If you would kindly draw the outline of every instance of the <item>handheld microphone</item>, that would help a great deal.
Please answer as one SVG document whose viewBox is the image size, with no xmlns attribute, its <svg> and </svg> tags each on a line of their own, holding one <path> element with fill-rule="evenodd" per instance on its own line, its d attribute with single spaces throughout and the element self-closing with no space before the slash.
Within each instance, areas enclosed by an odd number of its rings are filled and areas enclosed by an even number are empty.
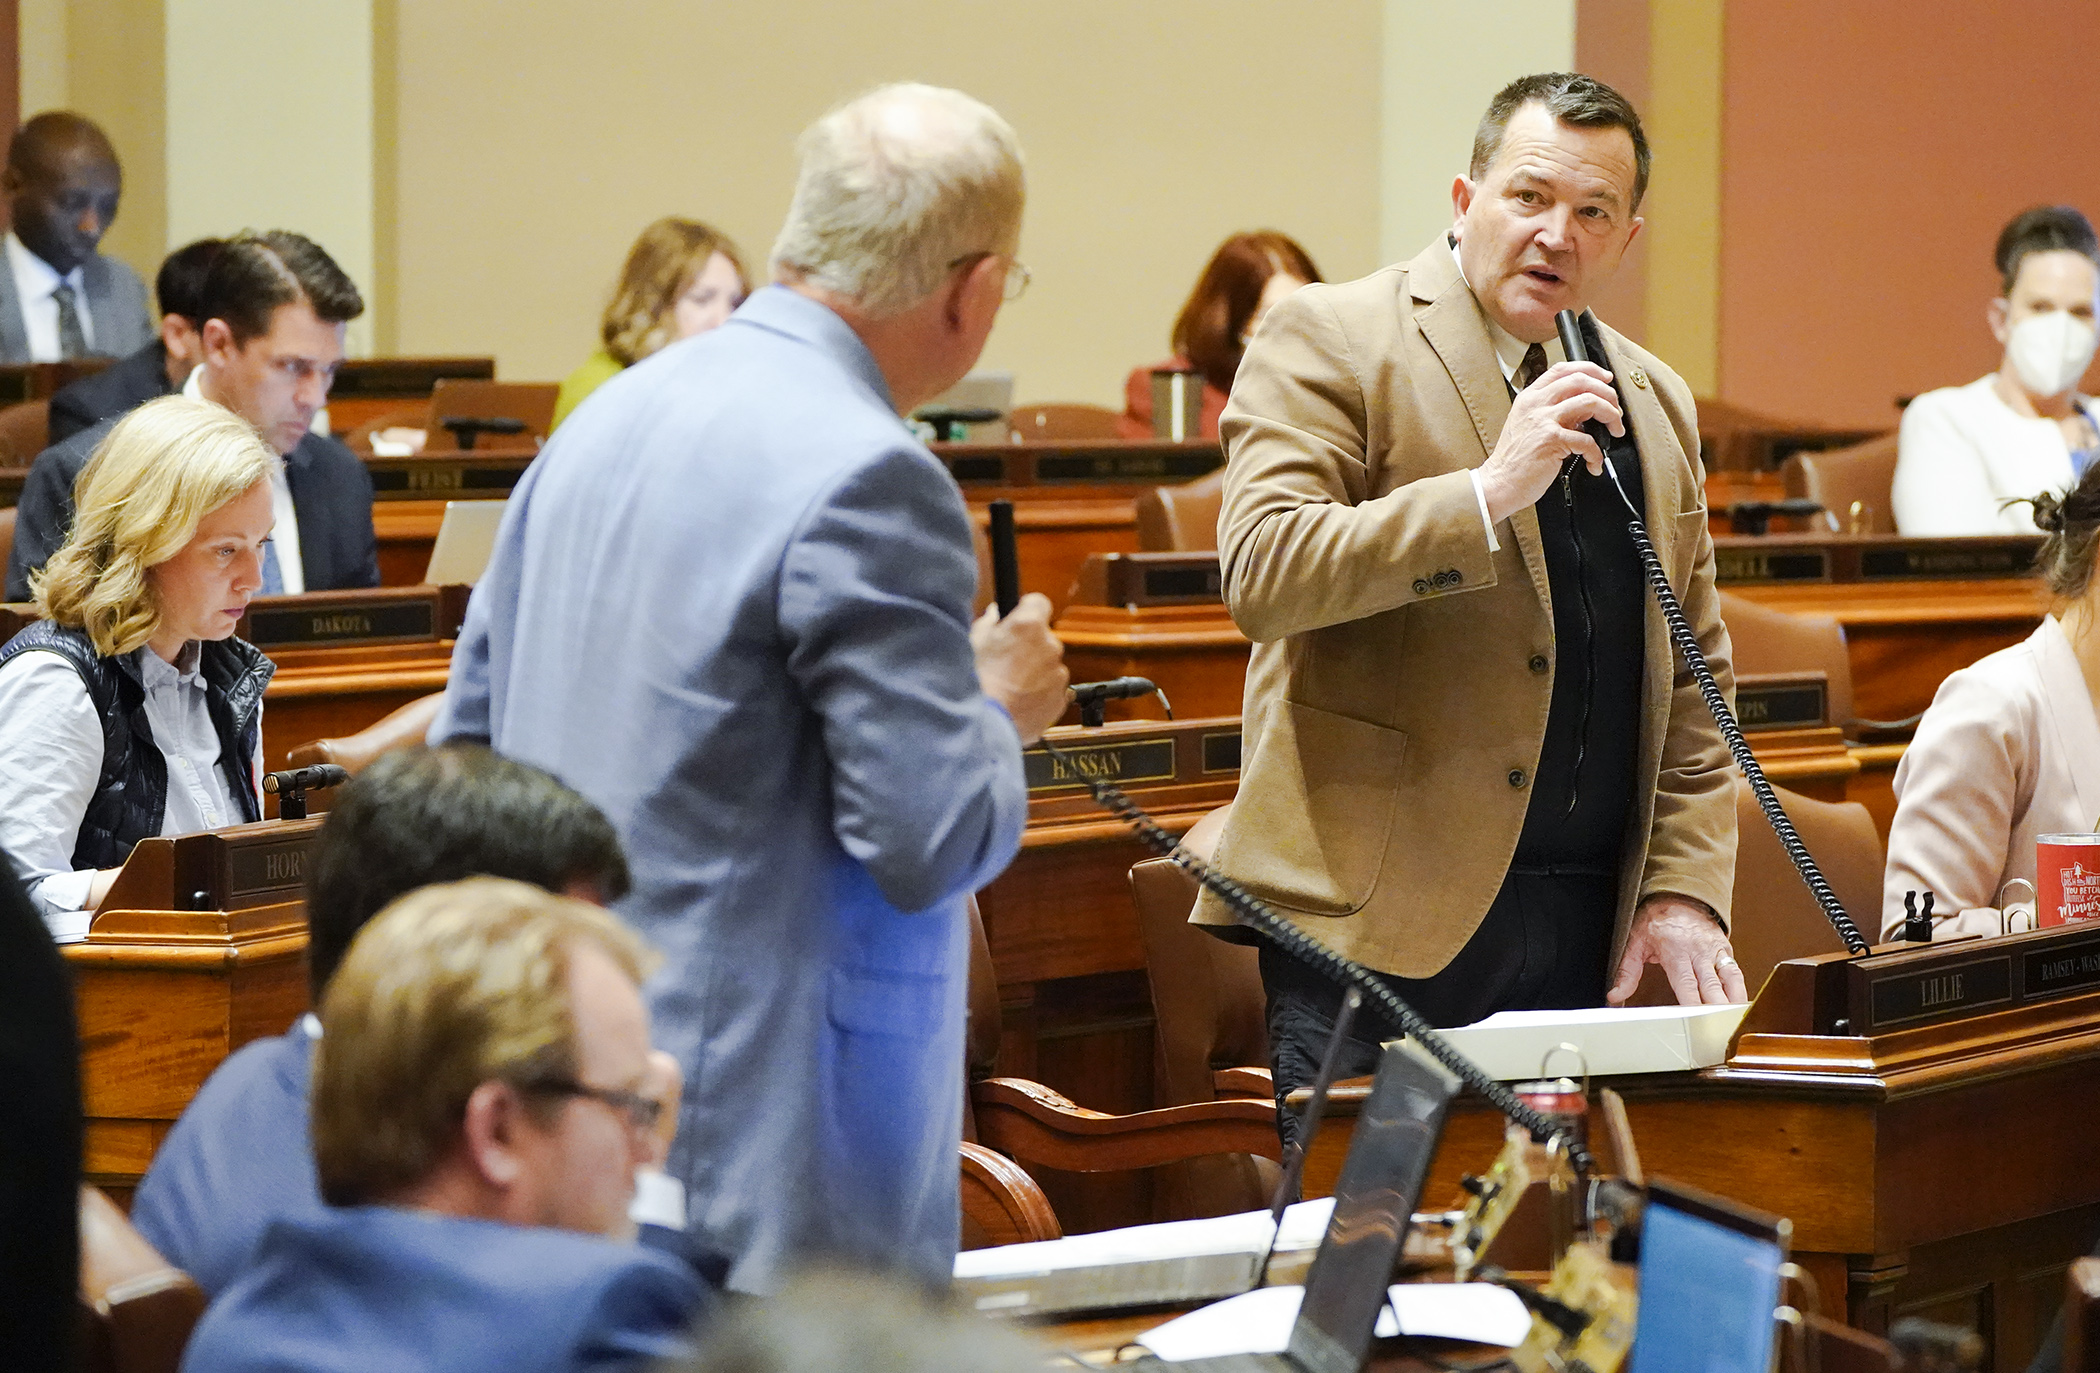
<svg viewBox="0 0 2100 1373">
<path fill-rule="evenodd" d="M 989 524 L 988 533 L 991 550 L 996 605 L 1002 619 L 1013 612 L 1020 597 L 1017 543 L 1013 503 L 1007 500 L 993 500 L 988 507 Z"/>
</svg>

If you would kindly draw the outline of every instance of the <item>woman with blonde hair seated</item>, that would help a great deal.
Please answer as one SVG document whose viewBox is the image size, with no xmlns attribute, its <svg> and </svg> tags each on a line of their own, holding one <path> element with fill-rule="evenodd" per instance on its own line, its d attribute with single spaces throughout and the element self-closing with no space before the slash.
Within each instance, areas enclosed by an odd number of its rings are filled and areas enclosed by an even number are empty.
<svg viewBox="0 0 2100 1373">
<path fill-rule="evenodd" d="M 102 897 L 133 846 L 141 839 L 260 820 L 260 700 L 275 668 L 257 649 L 233 636 L 237 623 L 262 584 L 261 557 L 273 525 L 270 474 L 278 460 L 243 420 L 217 405 L 175 395 L 132 410 L 104 439 L 77 480 L 77 514 L 66 542 L 31 583 L 40 619 L 0 647 L 0 844 L 55 934 L 78 934 Z"/>
<path fill-rule="evenodd" d="M 2055 609 L 2027 639 L 1952 674 L 1943 682 L 1901 760 L 1893 783 L 1898 806 L 1889 833 L 1882 924 L 1885 938 L 1900 937 L 1907 892 L 1932 891 L 1940 933 L 1998 933 L 2000 909 L 2032 901 L 2032 891 L 2007 884 L 2035 882 L 2039 835 L 2094 831 L 2100 816 L 2100 579 L 2094 573 L 2100 551 L 2100 464 L 2095 464 L 2066 496 L 2045 493 L 2031 499 L 2034 522 L 2048 534 L 2037 558 Z"/>
<path fill-rule="evenodd" d="M 726 235 L 704 223 L 668 216 L 647 226 L 629 251 L 617 288 L 601 319 L 601 348 L 562 381 L 552 422 L 556 427 L 593 391 L 617 373 L 675 341 L 709 331 L 723 323 L 749 293 L 749 281 L 738 251 Z"/>
</svg>

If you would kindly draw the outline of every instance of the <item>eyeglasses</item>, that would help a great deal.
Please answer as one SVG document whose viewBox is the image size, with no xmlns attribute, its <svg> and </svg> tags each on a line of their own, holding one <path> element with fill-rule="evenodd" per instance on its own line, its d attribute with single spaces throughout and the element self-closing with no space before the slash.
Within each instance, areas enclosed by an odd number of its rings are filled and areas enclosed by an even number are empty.
<svg viewBox="0 0 2100 1373">
<path fill-rule="evenodd" d="M 1003 289 L 1003 299 L 1008 302 L 1016 301 L 1025 293 L 1032 280 L 1031 272 L 1018 260 L 1010 258 Z M 970 264 L 998 255 L 988 251 L 964 254 L 947 264 L 950 271 L 966 264 Z"/>
<path fill-rule="evenodd" d="M 664 1103 L 659 1099 L 617 1089 L 590 1086 L 571 1079 L 549 1078 L 522 1084 L 521 1090 L 545 1094 L 588 1098 L 599 1102 L 623 1114 L 634 1129 L 644 1132 L 653 1129 L 662 1115 Z"/>
</svg>

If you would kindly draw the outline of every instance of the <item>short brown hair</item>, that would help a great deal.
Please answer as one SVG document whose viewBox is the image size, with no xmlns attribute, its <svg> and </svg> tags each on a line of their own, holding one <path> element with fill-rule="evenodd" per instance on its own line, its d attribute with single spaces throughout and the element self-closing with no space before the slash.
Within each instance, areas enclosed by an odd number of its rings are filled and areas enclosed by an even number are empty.
<svg viewBox="0 0 2100 1373">
<path fill-rule="evenodd" d="M 737 249 L 725 234 L 699 221 L 667 217 L 650 224 L 633 243 L 622 269 L 620 280 L 601 320 L 601 339 L 607 352 L 626 367 L 664 347 L 673 337 L 672 311 L 676 302 L 714 253 L 720 252 L 736 270 L 741 293 L 749 294 L 749 278 Z"/>
<path fill-rule="evenodd" d="M 2100 240 L 2088 218 L 2075 208 L 2067 206 L 2040 206 L 2024 211 L 2004 226 L 1995 245 L 1993 261 L 2002 279 L 2002 294 L 2009 297 L 2013 290 L 2024 257 L 2035 253 L 2060 250 L 2075 252 L 2100 266 Z"/>
<path fill-rule="evenodd" d="M 325 250 L 300 234 L 279 230 L 260 233 L 247 231 L 227 241 L 211 261 L 198 296 L 196 322 L 200 330 L 205 322 L 215 318 L 226 322 L 237 346 L 268 332 L 276 309 L 304 301 L 323 322 L 342 324 L 361 315 L 365 307 L 357 287 Z"/>
<path fill-rule="evenodd" d="M 2091 464 L 2073 489 L 2062 496 L 2047 491 L 2024 502 L 2032 505 L 2035 525 L 2048 535 L 2037 555 L 2037 565 L 2050 592 L 2065 602 L 2083 597 L 2092 579 L 2096 551 L 2100 551 L 2100 463 Z"/>
<path fill-rule="evenodd" d="M 312 1132 L 319 1191 L 332 1206 L 375 1202 L 425 1179 L 458 1137 L 468 1099 L 482 1083 L 501 1080 L 520 1088 L 575 1077 L 575 1021 L 568 990 L 569 956 L 578 940 L 596 944 L 639 985 L 656 961 L 638 936 L 597 907 L 508 879 L 478 877 L 421 889 L 392 903 L 362 930 L 333 978 L 320 1010 L 325 1033 L 316 1047 L 312 1078 Z M 551 1113 L 560 1103 L 547 1099 L 534 1107 Z"/>
<path fill-rule="evenodd" d="M 1171 338 L 1172 347 L 1221 391 L 1230 391 L 1243 351 L 1240 339 L 1271 277 L 1284 272 L 1311 284 L 1323 280 L 1305 249 L 1288 236 L 1274 230 L 1235 234 L 1224 241 L 1212 256 L 1175 321 Z"/>
<path fill-rule="evenodd" d="M 1622 128 L 1628 132 L 1634 147 L 1636 168 L 1631 210 L 1639 209 L 1650 177 L 1651 153 L 1638 113 L 1625 97 L 1608 85 L 1580 73 L 1557 72 L 1528 75 L 1510 83 L 1494 96 L 1476 131 L 1468 175 L 1474 182 L 1483 178 L 1498 153 L 1510 119 L 1526 104 L 1540 103 L 1558 122 L 1584 128 Z"/>
</svg>

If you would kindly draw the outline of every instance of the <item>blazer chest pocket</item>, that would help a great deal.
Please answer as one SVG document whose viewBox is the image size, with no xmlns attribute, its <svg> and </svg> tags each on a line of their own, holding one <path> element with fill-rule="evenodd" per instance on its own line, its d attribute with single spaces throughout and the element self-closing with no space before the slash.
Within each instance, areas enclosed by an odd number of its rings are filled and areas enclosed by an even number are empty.
<svg viewBox="0 0 2100 1373">
<path fill-rule="evenodd" d="M 1264 723 L 1256 751 L 1243 778 L 1225 846 L 1229 872 L 1251 890 L 1295 911 L 1345 916 L 1361 908 L 1371 896 L 1384 861 L 1400 787 L 1407 736 L 1401 732 L 1287 700 Z"/>
</svg>

